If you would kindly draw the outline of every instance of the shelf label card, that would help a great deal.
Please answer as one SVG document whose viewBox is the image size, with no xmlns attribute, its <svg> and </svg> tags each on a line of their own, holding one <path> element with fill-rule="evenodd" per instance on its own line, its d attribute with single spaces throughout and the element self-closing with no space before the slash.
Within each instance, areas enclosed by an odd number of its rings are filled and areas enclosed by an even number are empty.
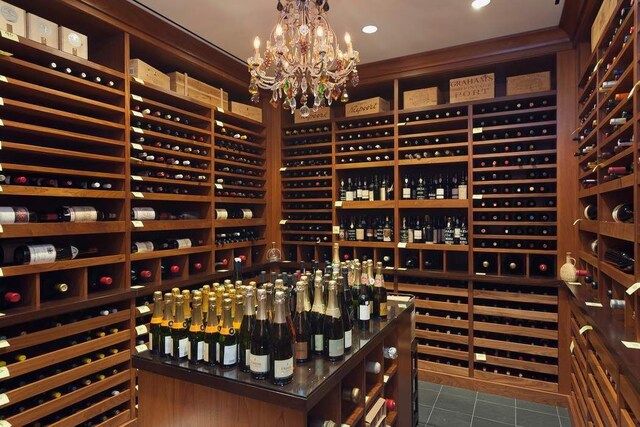
<svg viewBox="0 0 640 427">
<path fill-rule="evenodd" d="M 630 90 L 628 94 L 627 99 L 630 99 L 633 95 L 636 89 L 640 84 L 640 81 L 638 81 L 638 83 L 637 81 L 631 90 Z"/>
<path fill-rule="evenodd" d="M 634 293 L 639 289 L 640 289 L 640 282 L 636 282 L 630 287 L 626 290 L 626 292 L 628 295 L 632 295 Z"/>
<path fill-rule="evenodd" d="M 589 325 L 584 325 L 586 326 L 581 327 L 579 331 L 580 336 L 581 335 L 585 333 L 585 332 L 589 330 L 593 330 L 593 327 Z"/>
<path fill-rule="evenodd" d="M 223 122 L 219 120 L 215 120 L 215 122 L 216 126 L 223 127 L 224 127 L 224 123 Z"/>
<path fill-rule="evenodd" d="M 4 274 L 2 268 L 0 268 L 0 277 L 4 277 Z M 0 313 L 0 317 L 4 316 L 5 315 Z M 1 192 L 1 188 L 0 186 L 0 190 Z"/>
<path fill-rule="evenodd" d="M 136 308 L 140 314 L 145 314 L 150 312 L 151 310 L 148 305 L 142 305 L 144 306 L 140 306 L 136 307 Z"/>
<path fill-rule="evenodd" d="M 140 289 L 145 287 L 142 285 L 135 285 L 130 287 L 132 289 Z"/>
<path fill-rule="evenodd" d="M 640 349 L 640 343 L 638 342 L 621 341 L 623 345 L 630 349 Z"/>
<path fill-rule="evenodd" d="M 287 222 L 287 220 L 280 220 L 279 223 L 281 225 L 285 225 Z"/>
<path fill-rule="evenodd" d="M 387 266 L 386 265 L 385 270 L 392 270 L 395 268 L 391 266 Z"/>
<path fill-rule="evenodd" d="M 472 133 L 474 134 L 478 134 L 483 132 L 483 128 L 481 127 L 475 127 L 474 129 L 473 127 Z"/>
<path fill-rule="evenodd" d="M 405 267 L 398 267 L 398 269 L 396 270 L 401 271 L 405 271 L 408 269 Z"/>
<path fill-rule="evenodd" d="M 10 401 L 8 397 L 5 393 L 1 393 L 3 394 L 0 394 L 0 406 L 3 406 L 9 403 L 10 403 Z"/>
<path fill-rule="evenodd" d="M 0 75 L 0 82 L 3 82 L 8 83 L 8 80 L 6 76 L 2 75 Z"/>
<path fill-rule="evenodd" d="M 140 84 L 144 85 L 145 84 L 144 80 L 141 79 L 137 77 L 133 77 L 134 81 L 135 81 Z"/>
<path fill-rule="evenodd" d="M 218 106 L 217 108 L 216 106 L 216 110 L 221 113 L 224 113 L 225 112 L 223 108 Z"/>
<path fill-rule="evenodd" d="M 583 284 L 580 282 L 568 282 L 569 285 L 577 286 L 581 286 Z"/>
<path fill-rule="evenodd" d="M 143 98 L 142 97 L 138 95 L 132 94 L 132 99 L 133 99 L 138 102 L 144 102 Z"/>
<path fill-rule="evenodd" d="M 3 339 L 1 340 L 0 341 L 0 349 L 10 347 L 10 344 L 8 340 L 4 339 Z"/>
<path fill-rule="evenodd" d="M 583 220 L 581 219 L 576 219 L 573 223 L 574 226 L 580 222 L 581 221 Z"/>
<path fill-rule="evenodd" d="M 573 353 L 574 347 L 575 347 L 575 343 L 573 339 L 570 344 L 570 347 L 569 348 L 571 353 Z"/>
<path fill-rule="evenodd" d="M 3 50 L 0 50 L 0 55 L 9 57 L 13 56 L 13 53 L 8 52 Z"/>
<path fill-rule="evenodd" d="M 343 206 L 343 202 L 341 201 L 336 201 L 335 203 L 335 207 L 341 207 Z"/>
<path fill-rule="evenodd" d="M 384 383 L 386 384 L 388 381 L 390 377 L 388 376 L 390 375 L 384 375 L 383 378 Z"/>
<path fill-rule="evenodd" d="M 0 427 L 12 427 L 12 424 L 5 420 L 0 420 Z"/>
<path fill-rule="evenodd" d="M 601 308 L 604 306 L 601 303 L 597 302 L 591 302 L 587 301 L 586 303 L 585 301 L 585 305 L 589 307 L 594 307 Z"/>
<path fill-rule="evenodd" d="M 472 199 L 476 200 L 480 200 L 483 199 L 483 195 L 481 194 L 474 194 L 473 196 L 472 194 Z"/>
<path fill-rule="evenodd" d="M 136 127 L 134 127 L 132 126 L 131 128 L 135 133 L 144 134 L 144 130 L 140 128 Z"/>
<path fill-rule="evenodd" d="M 138 220 L 134 220 L 133 219 L 132 224 L 135 228 L 144 228 L 144 223 L 142 221 Z"/>
<path fill-rule="evenodd" d="M 223 186 L 221 184 L 217 183 L 214 184 L 216 189 L 223 189 Z"/>
<path fill-rule="evenodd" d="M 279 170 L 282 172 L 287 170 L 287 167 L 281 167 Z"/>
<path fill-rule="evenodd" d="M 10 377 L 9 367 L 0 367 L 0 379 L 6 378 Z"/>
<path fill-rule="evenodd" d="M 135 348 L 137 352 L 137 353 L 141 353 L 149 350 L 146 344 L 139 344 L 141 345 L 137 345 Z"/>
<path fill-rule="evenodd" d="M 143 193 L 139 192 L 135 191 L 137 192 L 132 192 L 132 195 L 137 198 L 144 198 L 144 197 Z"/>
<path fill-rule="evenodd" d="M 132 114 L 137 117 L 144 117 L 144 116 L 141 112 L 137 111 L 132 111 Z"/>
<path fill-rule="evenodd" d="M 0 126 L 4 126 L 4 124 L 2 120 L 0 118 Z"/>
<path fill-rule="evenodd" d="M 132 148 L 138 150 L 143 150 L 143 148 L 141 144 L 135 143 L 131 143 Z"/>
<path fill-rule="evenodd" d="M 0 141 L 0 151 L 2 148 L 2 141 Z"/>
<path fill-rule="evenodd" d="M 3 106 L 4 104 L 3 98 L 1 96 L 0 98 L 0 106 Z"/>
<path fill-rule="evenodd" d="M 140 176 L 135 175 L 131 175 L 131 179 L 134 181 L 143 181 L 143 178 Z"/>
<path fill-rule="evenodd" d="M 135 329 L 138 336 L 141 335 L 149 333 L 146 325 L 137 325 Z"/>
<path fill-rule="evenodd" d="M 399 242 L 397 246 L 399 248 L 406 248 L 407 246 L 407 242 Z"/>
<path fill-rule="evenodd" d="M 19 42 L 19 40 L 18 36 L 14 33 L 5 30 L 1 30 L 0 33 L 2 37 L 12 41 Z"/>
<path fill-rule="evenodd" d="M 478 361 L 486 361 L 486 354 L 479 353 L 475 353 L 475 360 Z"/>
<path fill-rule="evenodd" d="M 340 226 L 332 226 L 332 234 L 339 234 L 340 232 Z"/>
<path fill-rule="evenodd" d="M 0 227 L 0 233 L 3 233 L 3 228 L 1 224 Z"/>
<path fill-rule="evenodd" d="M 484 276 L 487 274 L 483 272 L 476 272 L 475 275 L 480 276 Z"/>
<path fill-rule="evenodd" d="M 408 123 L 404 122 L 400 122 L 396 125 L 399 126 L 397 127 L 404 126 Z"/>
</svg>

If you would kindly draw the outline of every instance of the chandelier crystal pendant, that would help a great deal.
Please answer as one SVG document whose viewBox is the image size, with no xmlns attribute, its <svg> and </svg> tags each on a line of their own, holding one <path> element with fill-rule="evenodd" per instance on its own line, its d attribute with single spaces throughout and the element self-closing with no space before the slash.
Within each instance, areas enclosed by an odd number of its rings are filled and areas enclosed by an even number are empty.
<svg viewBox="0 0 640 427">
<path fill-rule="evenodd" d="M 310 112 L 339 99 L 343 102 L 347 102 L 349 98 L 346 86 L 349 81 L 355 88 L 359 81 L 357 66 L 359 62 L 359 53 L 353 49 L 350 35 L 346 32 L 345 37 L 346 51 L 341 51 L 335 32 L 331 29 L 326 16 L 329 9 L 328 0 L 278 0 L 277 6 L 279 20 L 266 43 L 264 54 L 260 54 L 260 37 L 254 39 L 254 55 L 247 60 L 251 77 L 249 92 L 252 96 L 252 101 L 256 103 L 260 100 L 260 89 L 272 90 L 271 103 L 275 106 L 282 103 L 284 109 L 290 109 L 292 114 L 298 109 L 303 118 L 309 116 Z"/>
</svg>

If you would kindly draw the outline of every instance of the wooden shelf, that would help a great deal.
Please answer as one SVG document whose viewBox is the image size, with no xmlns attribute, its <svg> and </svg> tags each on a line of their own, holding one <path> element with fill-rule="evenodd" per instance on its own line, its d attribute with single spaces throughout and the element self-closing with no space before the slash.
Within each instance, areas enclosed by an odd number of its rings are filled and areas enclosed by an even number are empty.
<svg viewBox="0 0 640 427">
<path fill-rule="evenodd" d="M 375 168 L 382 167 L 391 167 L 395 165 L 393 160 L 388 161 L 381 161 L 367 162 L 355 163 L 339 164 L 335 165 L 335 169 L 338 170 L 361 169 Z"/>
<path fill-rule="evenodd" d="M 636 226 L 632 223 L 623 223 L 604 221 L 599 221 L 598 225 L 598 229 L 600 234 L 605 236 L 627 241 L 632 242 L 634 241 Z"/>
<path fill-rule="evenodd" d="M 398 162 L 399 166 L 412 166 L 417 165 L 440 164 L 446 164 L 467 163 L 469 160 L 469 156 L 446 156 L 444 157 L 437 157 L 416 159 L 400 160 Z M 428 148 L 431 149 L 431 147 Z"/>
<path fill-rule="evenodd" d="M 137 227 L 134 225 L 130 225 L 131 232 L 166 231 L 196 229 L 204 229 L 211 228 L 211 221 L 206 219 L 201 219 L 197 220 L 171 220 L 141 221 L 143 227 Z"/>
<path fill-rule="evenodd" d="M 73 222 L 47 223 L 7 224 L 2 225 L 2 238 L 38 237 L 67 235 L 68 236 L 86 234 L 104 234 L 123 233 L 125 230 L 125 221 L 106 221 L 104 222 L 81 223 Z"/>
<path fill-rule="evenodd" d="M 336 209 L 392 209 L 396 203 L 392 200 L 387 201 L 372 201 L 374 202 L 366 201 L 341 201 L 342 205 L 340 206 L 335 205 L 335 204 L 341 202 L 334 202 L 334 203 Z"/>
<path fill-rule="evenodd" d="M 398 244 L 394 242 L 365 241 L 349 241 L 343 240 L 339 242 L 341 247 L 351 247 L 380 248 L 393 248 Z"/>
<path fill-rule="evenodd" d="M 29 274 L 40 273 L 52 271 L 59 271 L 80 268 L 120 263 L 125 261 L 125 254 L 120 254 L 118 255 L 101 256 L 62 261 L 58 261 L 45 264 L 22 265 L 14 266 L 6 266 L 1 268 L 3 278 L 4 277 L 19 276 Z"/>
<path fill-rule="evenodd" d="M 443 208 L 468 208 L 470 204 L 470 199 L 443 199 L 441 200 L 399 200 L 398 203 L 399 208 L 414 209 Z"/>
<path fill-rule="evenodd" d="M 198 246 L 189 248 L 173 249 L 164 250 L 141 253 L 133 253 L 129 256 L 132 262 L 150 259 L 160 258 L 164 258 L 197 253 L 211 252 L 214 248 L 208 244 L 203 246 Z"/>
<path fill-rule="evenodd" d="M 407 243 L 406 249 L 431 250 L 443 251 L 454 252 L 469 252 L 469 245 L 456 245 L 440 244 L 418 243 Z"/>
</svg>

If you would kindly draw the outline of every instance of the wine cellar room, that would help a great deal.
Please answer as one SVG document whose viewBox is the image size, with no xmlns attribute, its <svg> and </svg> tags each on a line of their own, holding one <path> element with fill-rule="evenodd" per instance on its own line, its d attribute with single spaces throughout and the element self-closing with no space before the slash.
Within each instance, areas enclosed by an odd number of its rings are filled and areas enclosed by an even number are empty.
<svg viewBox="0 0 640 427">
<path fill-rule="evenodd" d="M 635 204 L 640 202 L 640 149 L 634 137 L 640 130 L 640 9 L 636 0 L 406 0 L 402 2 L 318 0 L 253 0 L 242 2 L 146 0 L 0 0 L 0 427 L 201 427 L 568 427 L 639 427 L 640 415 L 640 243 Z"/>
</svg>

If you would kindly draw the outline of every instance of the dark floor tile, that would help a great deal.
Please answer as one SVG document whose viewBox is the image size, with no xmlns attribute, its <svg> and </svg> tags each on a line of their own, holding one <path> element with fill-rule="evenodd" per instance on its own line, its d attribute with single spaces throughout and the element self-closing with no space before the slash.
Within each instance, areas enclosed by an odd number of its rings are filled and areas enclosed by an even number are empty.
<svg viewBox="0 0 640 427">
<path fill-rule="evenodd" d="M 432 410 L 432 406 L 429 406 L 420 404 L 418 407 L 419 411 L 418 415 L 419 417 L 419 422 L 424 423 L 426 423 L 430 415 Z"/>
<path fill-rule="evenodd" d="M 572 427 L 572 424 L 570 418 L 560 416 L 561 427 Z"/>
<path fill-rule="evenodd" d="M 570 415 L 568 409 L 564 407 L 557 407 L 558 413 L 560 417 L 564 417 L 566 418 L 570 417 Z"/>
<path fill-rule="evenodd" d="M 438 396 L 439 392 L 431 390 L 420 390 L 418 395 L 419 405 L 433 406 Z"/>
<path fill-rule="evenodd" d="M 545 414 L 540 412 L 536 412 L 518 408 L 516 411 L 516 425 L 519 427 L 560 427 L 559 417 L 556 415 Z"/>
<path fill-rule="evenodd" d="M 430 418 L 426 426 L 433 427 L 469 427 L 471 422 L 471 415 L 434 408 Z"/>
<path fill-rule="evenodd" d="M 479 392 L 477 399 L 480 401 L 491 402 L 489 403 L 499 404 L 507 406 L 515 407 L 515 399 L 502 396 Z"/>
<path fill-rule="evenodd" d="M 476 401 L 475 410 L 473 413 L 474 417 L 478 417 L 503 423 L 514 425 L 515 423 L 515 416 L 516 408 L 482 401 Z"/>
<path fill-rule="evenodd" d="M 477 392 L 475 391 L 454 387 L 444 385 L 441 391 L 444 393 L 447 393 L 453 395 L 465 397 L 471 397 L 475 399 Z"/>
<path fill-rule="evenodd" d="M 434 383 L 432 383 L 424 381 L 420 381 L 419 380 L 418 385 L 419 390 L 430 390 L 439 392 L 442 388 L 442 385 Z"/>
<path fill-rule="evenodd" d="M 472 421 L 471 427 L 514 427 L 514 424 L 506 424 L 494 421 L 476 417 L 474 417 Z"/>
<path fill-rule="evenodd" d="M 522 400 L 516 400 L 516 407 L 520 409 L 524 409 L 537 412 L 558 416 L 558 412 L 555 406 L 547 405 L 528 401 Z"/>
<path fill-rule="evenodd" d="M 434 406 L 436 408 L 448 410 L 470 415 L 473 414 L 473 411 L 475 403 L 475 396 L 471 397 L 467 396 L 462 396 L 454 395 L 444 391 L 442 391 L 439 395 Z"/>
</svg>

